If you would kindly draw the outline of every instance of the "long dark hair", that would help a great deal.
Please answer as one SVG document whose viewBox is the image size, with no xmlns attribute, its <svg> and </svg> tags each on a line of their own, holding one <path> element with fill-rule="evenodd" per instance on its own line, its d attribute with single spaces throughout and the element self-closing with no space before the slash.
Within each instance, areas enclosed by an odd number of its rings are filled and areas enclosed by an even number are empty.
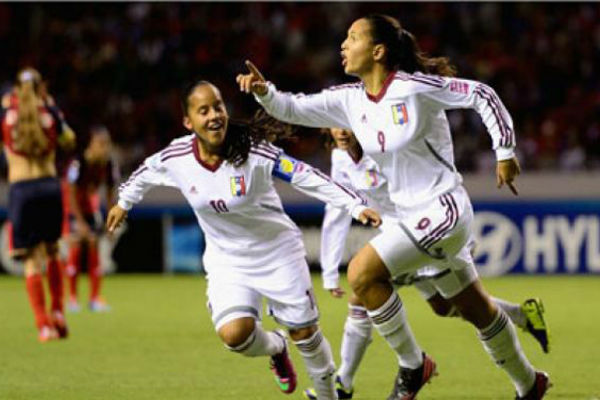
<svg viewBox="0 0 600 400">
<path fill-rule="evenodd" d="M 15 88 L 15 93 L 18 100 L 18 112 L 17 133 L 13 145 L 14 149 L 30 156 L 37 157 L 43 155 L 47 150 L 49 140 L 44 133 L 41 125 L 39 112 L 40 98 L 39 93 L 41 82 L 41 76 L 39 72 L 32 68 L 26 68 L 18 72 Z"/>
<path fill-rule="evenodd" d="M 386 48 L 385 66 L 390 70 L 399 69 L 408 73 L 421 72 L 428 74 L 434 74 L 444 76 L 456 76 L 456 68 L 452 65 L 447 57 L 430 57 L 424 52 L 420 48 L 413 34 L 403 28 L 398 20 L 390 16 L 379 14 L 370 14 L 364 18 L 370 23 L 372 40 L 376 44 L 383 44 Z"/>
<path fill-rule="evenodd" d="M 246 162 L 251 148 L 261 143 L 272 143 L 279 140 L 289 138 L 293 136 L 296 129 L 291 125 L 282 122 L 270 116 L 260 107 L 249 120 L 234 119 L 230 118 L 228 124 L 227 132 L 222 146 L 220 155 L 225 161 L 229 162 L 238 167 Z M 212 85 L 209 81 L 201 80 L 185 87 L 182 98 L 182 104 L 184 115 L 187 115 L 190 94 L 199 86 L 204 85 Z"/>
</svg>

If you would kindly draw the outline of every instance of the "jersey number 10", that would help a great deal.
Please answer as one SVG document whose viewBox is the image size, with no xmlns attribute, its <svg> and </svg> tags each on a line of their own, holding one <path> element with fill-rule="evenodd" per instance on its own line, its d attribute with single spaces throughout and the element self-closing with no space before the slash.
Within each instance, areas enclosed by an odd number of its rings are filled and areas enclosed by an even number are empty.
<svg viewBox="0 0 600 400">
<path fill-rule="evenodd" d="M 224 200 L 220 199 L 218 200 L 211 200 L 209 203 L 217 213 L 222 213 L 229 212 L 229 211 Z"/>
</svg>

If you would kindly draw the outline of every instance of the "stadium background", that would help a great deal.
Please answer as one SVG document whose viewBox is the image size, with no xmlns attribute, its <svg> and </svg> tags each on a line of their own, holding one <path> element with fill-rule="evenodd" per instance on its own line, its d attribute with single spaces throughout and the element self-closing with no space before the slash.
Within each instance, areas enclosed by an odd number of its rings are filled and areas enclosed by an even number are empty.
<svg viewBox="0 0 600 400">
<path fill-rule="evenodd" d="M 258 107 L 250 96 L 240 95 L 233 80 L 249 57 L 284 90 L 310 92 L 349 80 L 340 67 L 338 49 L 350 20 L 369 12 L 382 12 L 400 16 L 406 29 L 415 33 L 423 49 L 433 55 L 449 55 L 463 77 L 484 81 L 495 88 L 512 114 L 518 138 L 518 153 L 526 175 L 521 180 L 522 196 L 516 201 L 493 188 L 494 157 L 486 130 L 475 112 L 460 111 L 450 112 L 457 168 L 463 173 L 477 209 L 508 216 L 482 221 L 480 240 L 485 234 L 497 244 L 481 247 L 495 252 L 480 256 L 479 264 L 510 263 L 492 274 L 508 271 L 590 272 L 600 270 L 598 244 L 598 186 L 596 176 L 600 166 L 600 54 L 599 4 L 461 3 L 258 3 L 163 3 L 0 4 L 0 44 L 7 55 L 0 69 L 2 91 L 9 89 L 18 67 L 29 64 L 39 67 L 83 146 L 89 126 L 96 123 L 107 124 L 117 145 L 115 156 L 125 177 L 146 157 L 183 133 L 178 89 L 194 78 L 208 79 L 221 88 L 232 116 L 247 117 Z M 179 244 L 189 233 L 200 236 L 188 226 L 192 215 L 177 195 L 154 195 L 154 209 L 140 207 L 132 216 L 133 222 L 115 254 L 121 271 L 177 269 L 190 263 L 178 246 L 176 254 L 168 243 Z M 289 153 L 328 172 L 328 155 L 318 130 L 301 129 L 302 139 L 281 144 Z M 300 224 L 318 224 L 323 207 L 284 188 L 288 209 Z M 145 259 L 127 257 L 150 240 L 155 244 Z M 159 221 L 166 203 L 178 218 Z M 522 212 L 522 202 L 532 199 L 542 203 L 527 203 L 528 211 Z M 562 215 L 566 220 L 546 219 L 547 215 Z M 526 247 L 516 247 L 523 237 Z M 199 249 L 188 248 L 196 256 Z"/>
<path fill-rule="evenodd" d="M 494 162 L 489 137 L 475 112 L 455 111 L 449 114 L 455 145 L 456 166 L 463 174 L 477 212 L 479 248 L 478 265 L 483 274 L 493 276 L 514 272 L 522 275 L 485 280 L 489 288 L 516 300 L 532 294 L 543 296 L 554 309 L 552 324 L 563 348 L 547 358 L 532 357 L 537 364 L 550 364 L 550 372 L 561 370 L 565 361 L 574 359 L 559 377 L 558 398 L 591 399 L 600 397 L 599 387 L 586 379 L 599 356 L 596 343 L 584 332 L 600 330 L 593 322 L 597 317 L 600 263 L 600 4 L 590 3 L 337 3 L 0 3 L 0 44 L 4 54 L 0 69 L 0 91 L 8 90 L 19 67 L 34 64 L 49 82 L 51 91 L 83 145 L 90 125 L 101 123 L 109 127 L 116 145 L 115 155 L 125 178 L 141 161 L 182 133 L 179 88 L 195 78 L 208 79 L 220 87 L 232 116 L 247 117 L 258 107 L 251 97 L 239 94 L 234 79 L 248 57 L 283 90 L 309 92 L 353 79 L 342 74 L 338 49 L 350 22 L 364 13 L 383 12 L 399 17 L 405 28 L 415 33 L 422 48 L 431 54 L 449 56 L 463 77 L 483 81 L 495 88 L 513 117 L 523 174 L 516 183 L 522 192 L 518 199 L 495 189 Z M 0 398 L 105 398 L 105 387 L 122 375 L 134 383 L 115 385 L 109 398 L 270 398 L 259 383 L 266 377 L 245 374 L 239 383 L 251 392 L 233 387 L 222 393 L 217 385 L 197 376 L 198 362 L 214 346 L 216 369 L 240 361 L 223 352 L 210 328 L 203 308 L 203 281 L 191 276 L 162 278 L 116 274 L 105 281 L 107 296 L 115 306 L 111 322 L 99 323 L 88 317 L 70 318 L 80 340 L 95 341 L 94 332 L 109 335 L 119 332 L 145 337 L 148 320 L 133 330 L 129 324 L 138 316 L 150 318 L 148 309 L 131 306 L 131 300 L 153 305 L 152 321 L 169 328 L 150 330 L 150 342 L 109 340 L 107 354 L 118 354 L 120 346 L 129 346 L 137 359 L 119 359 L 125 367 L 117 367 L 99 351 L 85 353 L 115 372 L 86 380 L 95 370 L 73 352 L 27 350 L 26 354 L 0 344 L 0 356 L 18 371 L 0 382 Z M 177 192 L 156 190 L 131 215 L 128 227 L 113 251 L 117 272 L 199 271 L 202 239 L 189 211 Z M 0 275 L 0 314 L 5 322 L 17 318 L 17 323 L 6 324 L 5 339 L 30 348 L 32 338 L 21 339 L 31 323 L 24 296 L 16 278 Z M 311 262 L 316 262 L 322 206 L 282 185 L 281 190 L 288 211 L 303 228 Z M 431 332 L 446 331 L 458 348 L 477 346 L 458 339 L 465 327 L 439 325 L 413 294 L 406 294 L 418 336 L 439 353 L 445 351 Z M 301 129 L 302 140 L 280 143 L 290 154 L 328 171 L 328 157 L 319 131 Z M 82 392 L 65 388 L 58 377 L 42 380 L 26 390 L 27 373 L 52 365 L 52 357 L 64 357 L 81 371 L 65 370 L 66 377 L 85 380 L 73 386 Z M 482 382 L 503 379 L 486 364 L 485 355 L 474 352 L 457 362 L 449 352 L 445 360 L 448 369 L 472 363 L 491 375 L 472 368 L 469 374 Z M 382 357 L 393 364 L 380 342 L 366 362 L 363 393 L 380 393 L 391 377 L 382 378 L 367 368 Z M 458 393 L 470 381 L 447 370 L 454 379 L 450 392 L 432 390 L 432 398 L 500 398 L 485 394 L 496 386 L 480 384 L 467 397 Z M 343 305 L 318 292 L 323 314 L 340 316 L 325 323 L 335 348 L 345 311 Z M 137 364 L 160 363 L 159 359 L 142 359 L 149 348 L 170 352 L 167 365 L 180 375 L 163 382 L 164 371 L 144 369 Z M 369 233 L 354 226 L 348 250 L 356 249 Z M 0 186 L 0 218 L 6 218 L 6 184 Z M 178 327 L 186 332 L 179 346 L 169 347 Z M 156 379 L 154 389 L 139 392 L 149 375 Z M 186 317 L 173 311 L 172 305 L 188 308 Z M 580 277 L 545 277 L 554 274 L 586 274 Z M 204 395 L 207 385 L 218 394 Z M 158 292 L 162 306 L 151 301 Z M 12 269 L 3 256 L 4 271 Z M 40 365 L 36 357 L 49 358 Z M 152 341 L 164 334 L 163 342 Z M 195 322 L 186 325 L 190 314 Z"/>
</svg>

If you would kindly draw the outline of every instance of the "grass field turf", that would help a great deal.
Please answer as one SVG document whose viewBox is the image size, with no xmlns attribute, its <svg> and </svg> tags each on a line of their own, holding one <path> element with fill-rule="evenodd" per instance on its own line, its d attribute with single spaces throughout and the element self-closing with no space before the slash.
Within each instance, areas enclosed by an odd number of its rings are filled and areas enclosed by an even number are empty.
<svg viewBox="0 0 600 400">
<path fill-rule="evenodd" d="M 291 353 L 299 374 L 299 388 L 290 396 L 279 394 L 269 370 L 267 358 L 247 359 L 225 350 L 213 330 L 205 304 L 205 279 L 198 276 L 118 275 L 105 278 L 105 293 L 114 310 L 108 314 L 93 314 L 86 310 L 67 316 L 72 337 L 65 341 L 38 344 L 22 279 L 3 275 L 0 280 L 0 399 L 91 399 L 258 399 L 300 399 L 302 390 L 310 384 L 297 351 L 293 348 Z M 554 385 L 547 399 L 600 400 L 600 384 L 598 378 L 600 351 L 599 277 L 512 277 L 485 280 L 486 288 L 496 296 L 519 302 L 529 296 L 539 296 L 544 300 L 552 334 L 552 349 L 549 355 L 543 354 L 537 343 L 526 334 L 518 333 L 524 348 L 534 365 L 549 372 Z M 471 327 L 457 319 L 444 319 L 434 316 L 413 288 L 400 290 L 413 328 L 422 347 L 434 357 L 438 364 L 440 375 L 420 393 L 419 399 L 514 399 L 512 385 L 500 370 L 493 365 L 479 343 Z M 397 369 L 393 354 L 376 334 L 357 375 L 355 399 L 381 399 L 387 396 Z M 321 311 L 321 324 L 333 347 L 335 358 L 339 363 L 339 347 L 346 310 L 346 301 L 334 299 L 321 289 L 320 279 L 315 275 L 314 280 Z M 266 316 L 264 325 L 271 328 L 275 324 Z M 87 282 L 81 280 L 83 301 Z"/>
</svg>

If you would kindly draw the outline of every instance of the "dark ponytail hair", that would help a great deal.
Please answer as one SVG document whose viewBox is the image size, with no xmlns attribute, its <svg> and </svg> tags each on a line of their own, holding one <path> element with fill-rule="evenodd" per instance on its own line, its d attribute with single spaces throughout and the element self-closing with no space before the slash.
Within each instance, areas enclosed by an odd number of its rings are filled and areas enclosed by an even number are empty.
<svg viewBox="0 0 600 400">
<path fill-rule="evenodd" d="M 227 133 L 222 148 L 221 157 L 237 167 L 245 163 L 248 157 L 251 147 L 261 143 L 272 143 L 278 140 L 287 139 L 293 136 L 295 132 L 295 128 L 291 125 L 279 121 L 267 114 L 261 107 L 255 113 L 251 119 L 247 121 L 237 120 L 230 120 L 228 126 Z"/>
<path fill-rule="evenodd" d="M 420 72 L 428 74 L 434 74 L 444 76 L 456 76 L 456 68 L 452 65 L 447 57 L 429 57 L 420 48 L 413 34 L 403 29 L 399 21 L 392 17 L 381 14 L 371 14 L 365 17 L 370 26 L 372 39 L 375 44 L 383 44 L 386 49 L 386 57 L 384 62 L 388 70 L 399 69 L 408 73 Z"/>
<path fill-rule="evenodd" d="M 238 167 L 246 162 L 251 148 L 260 143 L 271 143 L 278 140 L 290 138 L 295 132 L 295 127 L 277 120 L 266 113 L 261 107 L 255 113 L 250 120 L 229 119 L 227 131 L 221 150 L 220 156 L 228 162 Z M 206 85 L 212 85 L 209 81 L 201 80 L 185 87 L 182 99 L 183 114 L 187 115 L 190 94 L 199 86 Z"/>
</svg>

